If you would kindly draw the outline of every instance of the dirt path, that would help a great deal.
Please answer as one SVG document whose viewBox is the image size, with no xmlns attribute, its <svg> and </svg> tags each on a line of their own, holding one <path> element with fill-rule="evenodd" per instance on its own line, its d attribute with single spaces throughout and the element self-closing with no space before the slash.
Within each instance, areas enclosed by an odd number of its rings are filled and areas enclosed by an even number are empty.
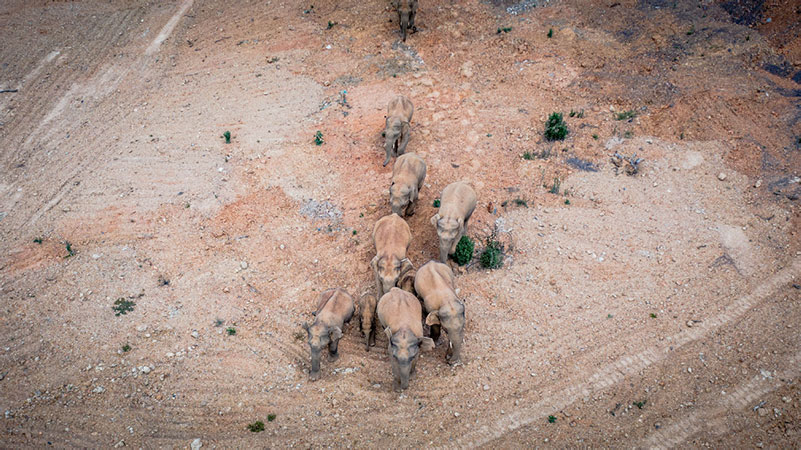
<svg viewBox="0 0 801 450">
<path fill-rule="evenodd" d="M 793 16 L 773 3 L 760 10 L 736 10 L 708 2 L 421 2 L 417 31 L 401 44 L 388 1 L 309 4 L 186 0 L 153 4 L 116 0 L 109 2 L 8 2 L 0 16 L 0 88 L 19 91 L 0 94 L 0 333 L 0 441 L 7 445 L 187 447 L 197 438 L 206 447 L 512 447 L 549 445 L 560 447 L 793 446 L 799 435 L 801 248 L 798 240 L 801 151 L 798 42 L 781 32 L 794 27 Z M 445 344 L 422 356 L 408 392 L 394 393 L 384 337 L 367 353 L 356 326 L 346 329 L 337 362 L 322 361 L 322 380 L 308 382 L 308 352 L 300 324 L 309 320 L 319 291 L 340 285 L 356 296 L 372 288 L 370 230 L 389 209 L 386 195 L 392 167 L 382 168 L 381 134 L 388 97 L 406 93 L 416 104 L 410 148 L 427 160 L 428 174 L 417 213 L 408 220 L 414 236 L 409 255 L 417 267 L 438 254 L 432 204 L 447 183 L 469 179 L 480 197 L 469 231 L 479 250 L 494 229 L 507 247 L 503 269 L 484 271 L 477 260 L 457 271 L 459 292 L 468 306 L 463 366 L 451 367 L 444 362 Z M 553 111 L 563 111 L 570 134 L 565 141 L 545 142 L 542 124 Z M 645 158 L 636 176 L 617 173 L 609 158 L 614 153 Z M 118 299 L 136 304 L 118 317 L 112 307 Z M 246 425 L 261 420 L 266 431 L 252 434 Z"/>
</svg>

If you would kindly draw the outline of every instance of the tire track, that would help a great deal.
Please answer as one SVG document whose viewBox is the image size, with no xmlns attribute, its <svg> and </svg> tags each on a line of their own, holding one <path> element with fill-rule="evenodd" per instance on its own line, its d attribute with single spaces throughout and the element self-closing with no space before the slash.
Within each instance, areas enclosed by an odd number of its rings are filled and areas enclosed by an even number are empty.
<svg viewBox="0 0 801 450">
<path fill-rule="evenodd" d="M 789 367 L 782 371 L 780 375 L 771 378 L 767 378 L 760 375 L 754 377 L 748 382 L 740 386 L 724 397 L 718 406 L 701 409 L 696 411 L 687 417 L 657 431 L 645 438 L 642 447 L 664 449 L 679 446 L 694 435 L 708 428 L 710 424 L 725 424 L 721 419 L 730 414 L 734 410 L 741 410 L 751 405 L 759 398 L 783 386 L 779 379 L 792 379 L 801 374 L 801 353 L 797 353 L 789 361 Z M 720 430 L 715 434 L 722 434 L 727 430 Z"/>
<path fill-rule="evenodd" d="M 791 282 L 801 274 L 801 259 L 796 259 L 783 269 L 758 286 L 752 291 L 731 304 L 724 313 L 716 317 L 706 319 L 700 326 L 679 333 L 666 340 L 672 344 L 654 348 L 647 349 L 637 354 L 626 356 L 596 372 L 581 383 L 574 384 L 552 395 L 546 397 L 530 407 L 520 409 L 504 416 L 494 422 L 467 433 L 455 442 L 458 447 L 474 447 L 487 444 L 501 437 L 506 433 L 530 424 L 536 420 L 559 411 L 579 399 L 618 383 L 628 376 L 667 358 L 678 348 L 706 336 L 721 326 L 738 318 L 781 287 Z"/>
<path fill-rule="evenodd" d="M 186 12 L 188 8 L 192 6 L 194 0 L 184 0 L 180 8 L 179 9 L 161 30 L 157 36 L 148 47 L 145 52 L 145 55 L 151 55 L 157 51 L 162 43 L 170 36 L 176 26 L 182 15 Z"/>
<path fill-rule="evenodd" d="M 39 146 L 35 143 L 46 141 L 58 130 L 63 132 L 64 123 L 60 129 L 58 125 L 51 126 L 46 133 L 40 136 L 41 130 L 61 116 L 70 100 L 77 96 L 91 96 L 98 102 L 114 91 L 131 72 L 131 67 L 139 67 L 138 74 L 144 74 L 147 70 L 146 52 L 131 64 L 124 66 L 112 63 L 104 70 L 98 72 L 85 83 L 75 83 L 55 104 L 28 136 L 22 146 L 31 152 Z M 75 180 L 80 173 L 92 170 L 93 166 L 101 163 L 104 159 L 95 157 L 88 165 L 84 163 L 91 152 L 98 148 L 108 148 L 108 146 L 98 145 L 102 141 L 110 142 L 111 138 L 108 133 L 103 133 L 90 138 L 88 143 L 69 155 L 63 165 L 68 174 L 59 187 L 46 203 L 35 211 L 20 227 L 31 227 L 45 214 L 58 204 L 72 191 Z M 186 0 L 178 11 L 170 20 L 150 46 L 162 42 L 176 26 L 181 16 L 192 4 L 192 0 Z M 127 23 L 127 19 L 134 11 L 126 11 L 123 17 L 118 21 L 116 26 L 108 27 L 104 37 L 109 39 L 98 39 L 93 42 L 114 43 L 113 36 L 119 38 L 124 35 L 121 30 Z M 118 115 L 105 116 L 108 123 L 120 123 Z M 92 54 L 101 54 L 98 50 Z M 141 75 L 135 80 L 142 80 Z M 121 112 L 117 107 L 116 114 Z"/>
</svg>

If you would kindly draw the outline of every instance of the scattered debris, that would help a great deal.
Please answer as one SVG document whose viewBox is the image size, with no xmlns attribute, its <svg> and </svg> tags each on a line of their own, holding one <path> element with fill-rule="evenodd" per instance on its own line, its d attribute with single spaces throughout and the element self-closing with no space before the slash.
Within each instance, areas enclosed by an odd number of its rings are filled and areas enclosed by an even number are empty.
<svg viewBox="0 0 801 450">
<path fill-rule="evenodd" d="M 641 158 L 638 158 L 636 153 L 631 156 L 625 156 L 615 152 L 611 159 L 612 162 L 615 166 L 615 171 L 616 175 L 619 174 L 619 170 L 622 168 L 624 169 L 626 174 L 631 176 L 637 174 L 639 170 L 639 164 L 645 159 Z"/>
</svg>

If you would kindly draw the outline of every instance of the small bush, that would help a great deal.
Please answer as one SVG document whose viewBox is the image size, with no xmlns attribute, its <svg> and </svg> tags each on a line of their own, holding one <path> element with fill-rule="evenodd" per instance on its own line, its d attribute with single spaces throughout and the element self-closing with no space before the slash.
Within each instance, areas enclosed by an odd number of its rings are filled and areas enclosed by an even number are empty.
<svg viewBox="0 0 801 450">
<path fill-rule="evenodd" d="M 599 139 L 599 135 L 597 134 L 592 134 L 592 138 L 595 140 L 598 140 Z"/>
<path fill-rule="evenodd" d="M 230 144 L 231 140 L 231 135 L 230 131 L 225 131 L 222 136 L 225 140 L 226 145 L 227 144 Z"/>
<path fill-rule="evenodd" d="M 629 111 L 620 112 L 615 115 L 615 119 L 619 121 L 632 119 L 637 116 L 637 114 L 635 110 L 627 110 Z"/>
<path fill-rule="evenodd" d="M 569 117 L 583 118 L 584 116 L 584 111 L 583 109 L 579 111 L 575 111 L 571 109 L 570 114 L 569 112 Z"/>
<path fill-rule="evenodd" d="M 552 194 L 556 194 L 558 195 L 560 191 L 561 181 L 559 177 L 555 177 L 552 186 L 550 187 L 548 192 Z"/>
<path fill-rule="evenodd" d="M 480 255 L 480 263 L 483 268 L 490 269 L 496 269 L 502 267 L 503 263 L 503 247 L 496 239 L 494 234 L 487 239 L 485 248 Z"/>
<path fill-rule="evenodd" d="M 217 327 L 219 327 L 223 325 L 224 324 L 224 320 L 219 318 L 216 318 L 214 322 L 214 326 Z"/>
<path fill-rule="evenodd" d="M 43 240 L 43 238 L 35 238 L 33 241 L 33 242 L 38 244 L 42 244 Z"/>
<path fill-rule="evenodd" d="M 441 203 L 440 199 L 435 199 L 433 202 L 433 207 L 438 208 L 440 207 Z"/>
<path fill-rule="evenodd" d="M 551 114 L 546 122 L 545 129 L 545 136 L 548 141 L 564 140 L 568 133 L 567 127 L 563 120 L 563 114 L 555 112 Z"/>
<path fill-rule="evenodd" d="M 323 135 L 321 131 L 318 130 L 315 134 L 314 139 L 314 141 L 315 145 L 320 146 L 324 143 Z"/>
<path fill-rule="evenodd" d="M 497 29 L 497 34 L 506 33 L 510 32 L 512 29 L 512 27 L 501 27 Z"/>
<path fill-rule="evenodd" d="M 462 266 L 466 264 L 472 260 L 474 251 L 474 241 L 467 236 L 462 236 L 456 247 L 455 252 L 453 258 L 458 265 Z"/>
<path fill-rule="evenodd" d="M 633 402 L 633 405 L 637 407 L 638 409 L 642 409 L 647 402 L 647 400 L 643 400 L 641 401 L 637 401 Z"/>
<path fill-rule="evenodd" d="M 226 329 L 226 333 L 230 336 L 236 335 L 236 329 L 233 327 L 229 327 Z"/>
<path fill-rule="evenodd" d="M 570 205 L 571 203 L 569 199 L 565 199 L 564 204 L 566 205 Z"/>
<path fill-rule="evenodd" d="M 528 207 L 527 201 L 525 199 L 517 198 L 514 201 L 515 205 L 517 206 Z"/>
<path fill-rule="evenodd" d="M 547 36 L 548 38 L 552 38 L 553 36 L 553 30 L 552 28 L 548 30 Z"/>
<path fill-rule="evenodd" d="M 136 303 L 132 301 L 121 298 L 117 299 L 112 307 L 112 310 L 115 311 L 115 316 L 125 315 L 129 312 L 133 311 L 134 307 Z"/>
<path fill-rule="evenodd" d="M 549 423 L 555 423 L 557 419 L 555 416 L 551 415 L 549 415 L 547 420 L 548 420 Z"/>
<path fill-rule="evenodd" d="M 336 24 L 336 22 L 328 21 L 327 28 L 329 30 L 333 28 Z"/>
<path fill-rule="evenodd" d="M 257 421 L 252 424 L 249 424 L 247 427 L 249 431 L 254 432 L 261 432 L 265 430 L 265 424 L 261 421 Z"/>
<path fill-rule="evenodd" d="M 523 153 L 522 158 L 525 160 L 531 160 L 535 159 L 535 155 L 528 151 Z"/>
<path fill-rule="evenodd" d="M 657 318 L 657 315 L 654 313 L 650 313 L 650 317 L 653 319 Z"/>
<path fill-rule="evenodd" d="M 268 422 L 271 422 L 275 420 L 277 416 L 275 415 L 277 414 L 269 414 L 267 417 Z"/>
<path fill-rule="evenodd" d="M 65 241 L 65 247 L 68 253 L 64 258 L 69 258 L 75 255 L 75 251 L 73 250 L 70 242 L 69 241 Z"/>
<path fill-rule="evenodd" d="M 128 344 L 124 344 L 121 348 L 122 352 L 127 352 L 131 350 L 131 346 Z"/>
</svg>

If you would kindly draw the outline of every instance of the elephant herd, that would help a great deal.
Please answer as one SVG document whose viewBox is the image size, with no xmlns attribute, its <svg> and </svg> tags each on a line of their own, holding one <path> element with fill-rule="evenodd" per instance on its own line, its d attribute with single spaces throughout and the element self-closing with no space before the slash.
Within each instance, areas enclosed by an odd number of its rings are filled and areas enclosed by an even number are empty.
<svg viewBox="0 0 801 450">
<path fill-rule="evenodd" d="M 412 232 L 404 217 L 413 214 L 426 174 L 426 165 L 422 158 L 414 153 L 405 153 L 409 138 L 413 104 L 406 96 L 398 96 L 389 102 L 385 128 L 386 164 L 396 155 L 389 195 L 391 213 L 376 221 L 372 236 L 376 253 L 370 263 L 375 279 L 375 294 L 365 293 L 357 303 L 343 288 L 329 289 L 320 295 L 313 325 L 304 324 L 311 353 L 310 378 L 319 379 L 321 351 L 327 345 L 331 361 L 338 358 L 338 343 L 345 323 L 358 313 L 367 352 L 375 343 L 378 323 L 387 338 L 395 390 L 406 389 L 420 352 L 433 349 L 444 328 L 448 338 L 447 360 L 451 365 L 460 362 L 465 320 L 465 304 L 456 294 L 454 274 L 447 262 L 448 256 L 454 253 L 457 243 L 466 232 L 468 221 L 477 204 L 476 192 L 466 183 L 461 181 L 450 184 L 442 191 L 439 210 L 431 219 L 439 238 L 439 261 L 431 260 L 416 270 L 406 254 L 412 239 Z M 429 328 L 429 336 L 424 335 L 423 321 Z"/>
</svg>

